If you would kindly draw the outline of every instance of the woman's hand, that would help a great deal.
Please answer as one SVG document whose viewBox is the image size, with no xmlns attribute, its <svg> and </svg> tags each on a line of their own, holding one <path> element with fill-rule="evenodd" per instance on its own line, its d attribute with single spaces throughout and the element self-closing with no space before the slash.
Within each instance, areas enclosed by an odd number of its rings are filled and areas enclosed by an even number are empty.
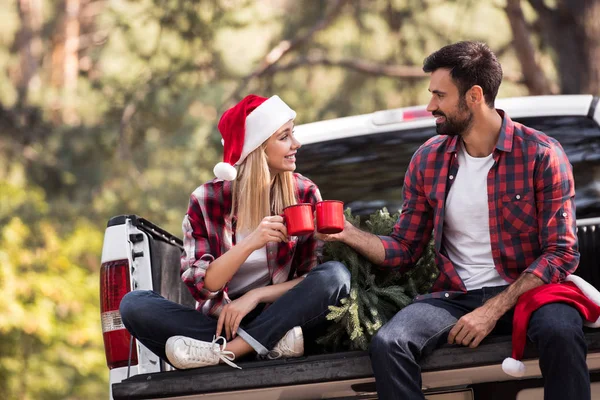
<svg viewBox="0 0 600 400">
<path fill-rule="evenodd" d="M 251 291 L 250 291 L 239 298 L 224 306 L 219 316 L 217 324 L 216 337 L 220 336 L 222 331 L 224 330 L 226 334 L 226 339 L 230 340 L 236 337 L 239 326 L 243 318 L 249 313 L 256 308 L 259 302 L 259 298 Z"/>
<path fill-rule="evenodd" d="M 265 246 L 269 242 L 287 242 L 287 230 L 285 226 L 283 217 L 279 216 L 269 216 L 264 218 L 256 229 L 247 236 L 244 240 L 253 250 L 257 250 Z"/>
</svg>

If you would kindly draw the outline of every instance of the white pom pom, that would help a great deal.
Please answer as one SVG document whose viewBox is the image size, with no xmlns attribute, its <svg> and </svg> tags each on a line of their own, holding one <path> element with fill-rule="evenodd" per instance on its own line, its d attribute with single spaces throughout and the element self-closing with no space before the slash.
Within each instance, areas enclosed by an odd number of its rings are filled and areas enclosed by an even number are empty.
<svg viewBox="0 0 600 400">
<path fill-rule="evenodd" d="M 236 179 L 237 175 L 237 170 L 231 164 L 220 162 L 214 167 L 213 171 L 216 177 L 228 181 L 232 181 Z"/>
<path fill-rule="evenodd" d="M 526 370 L 526 366 L 522 362 L 510 357 L 504 360 L 502 364 L 502 368 L 505 373 L 511 376 L 516 377 L 524 377 Z"/>
</svg>

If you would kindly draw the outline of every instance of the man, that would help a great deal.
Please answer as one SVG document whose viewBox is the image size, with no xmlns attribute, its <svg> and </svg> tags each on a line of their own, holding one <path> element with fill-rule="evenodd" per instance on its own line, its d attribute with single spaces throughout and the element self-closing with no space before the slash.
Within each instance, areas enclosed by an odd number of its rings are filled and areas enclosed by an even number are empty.
<svg viewBox="0 0 600 400">
<path fill-rule="evenodd" d="M 403 186 L 404 200 L 401 214 L 390 237 L 378 237 L 364 232 L 347 223 L 344 231 L 338 234 L 320 236 L 325 240 L 339 240 L 349 245 L 376 264 L 404 272 L 419 259 L 433 232 L 435 241 L 436 260 L 440 273 L 430 292 L 402 310 L 379 331 L 372 341 L 370 351 L 379 399 L 423 399 L 419 360 L 445 342 L 474 348 L 494 330 L 509 333 L 512 325 L 512 310 L 521 294 L 540 285 L 561 281 L 576 269 L 579 259 L 577 242 L 572 169 L 560 143 L 544 134 L 514 122 L 503 111 L 494 109 L 494 103 L 502 77 L 502 69 L 496 57 L 484 43 L 460 42 L 440 49 L 425 59 L 423 70 L 431 74 L 429 88 L 431 99 L 427 108 L 436 118 L 437 136 L 429 140 L 416 151 L 408 167 Z M 587 350 L 582 329 L 582 319 L 577 310 L 561 302 L 541 306 L 531 317 L 527 334 L 540 351 L 540 367 L 545 380 L 545 399 L 590 399 L 590 384 L 586 361 Z"/>
</svg>

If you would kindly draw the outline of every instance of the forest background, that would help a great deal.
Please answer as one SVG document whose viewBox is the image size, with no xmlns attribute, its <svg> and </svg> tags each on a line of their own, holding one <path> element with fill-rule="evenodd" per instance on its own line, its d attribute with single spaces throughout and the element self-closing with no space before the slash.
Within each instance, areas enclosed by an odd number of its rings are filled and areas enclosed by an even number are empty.
<svg viewBox="0 0 600 400">
<path fill-rule="evenodd" d="M 220 139 L 215 125 L 219 114 L 246 94 L 279 95 L 297 111 L 299 123 L 426 103 L 428 98 L 426 77 L 421 70 L 423 58 L 443 45 L 460 40 L 479 40 L 488 43 L 501 59 L 505 74 L 499 97 L 557 93 L 600 93 L 600 0 L 312 0 L 3 0 L 0 4 L 0 288 L 0 398 L 5 399 L 105 399 L 108 395 L 108 371 L 105 363 L 99 314 L 99 271 L 103 231 L 110 216 L 129 213 L 141 215 L 178 235 L 190 192 L 212 176 L 212 166 L 219 160 Z"/>
</svg>

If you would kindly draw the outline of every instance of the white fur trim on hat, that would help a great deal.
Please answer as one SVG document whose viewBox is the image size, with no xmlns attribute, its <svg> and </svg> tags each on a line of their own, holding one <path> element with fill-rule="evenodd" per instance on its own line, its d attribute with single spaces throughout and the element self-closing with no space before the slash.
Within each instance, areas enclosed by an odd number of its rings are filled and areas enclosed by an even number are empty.
<svg viewBox="0 0 600 400">
<path fill-rule="evenodd" d="M 296 117 L 296 112 L 292 109 L 276 95 L 274 95 L 265 101 L 248 115 L 245 122 L 245 134 L 244 143 L 240 157 L 235 165 L 240 165 L 250 153 L 259 147 L 274 133 L 285 124 Z"/>
<path fill-rule="evenodd" d="M 510 357 L 508 357 L 503 361 L 502 366 L 502 370 L 507 374 L 514 377 L 523 377 L 526 371 L 526 367 L 524 363 L 520 361 Z"/>
<path fill-rule="evenodd" d="M 236 179 L 237 175 L 237 171 L 235 167 L 227 163 L 223 162 L 218 162 L 215 166 L 213 170 L 214 173 L 217 178 L 228 181 L 232 181 Z"/>
<path fill-rule="evenodd" d="M 597 305 L 600 305 L 600 292 L 592 285 L 579 276 L 571 274 L 564 280 L 574 283 L 581 291 L 584 295 Z M 524 376 L 526 371 L 526 367 L 524 363 L 511 357 L 507 357 L 502 364 L 502 368 L 505 373 L 511 376 L 520 378 Z M 584 320 L 584 325 L 590 327 L 596 328 L 600 327 L 600 317 L 596 322 L 592 322 Z"/>
<path fill-rule="evenodd" d="M 571 274 L 564 280 L 572 282 L 579 288 L 584 295 L 597 305 L 600 305 L 600 292 L 592 285 L 586 281 L 582 278 L 578 276 Z M 596 321 L 592 322 L 588 321 L 584 321 L 584 325 L 590 327 L 596 328 L 600 327 L 600 318 Z"/>
</svg>

